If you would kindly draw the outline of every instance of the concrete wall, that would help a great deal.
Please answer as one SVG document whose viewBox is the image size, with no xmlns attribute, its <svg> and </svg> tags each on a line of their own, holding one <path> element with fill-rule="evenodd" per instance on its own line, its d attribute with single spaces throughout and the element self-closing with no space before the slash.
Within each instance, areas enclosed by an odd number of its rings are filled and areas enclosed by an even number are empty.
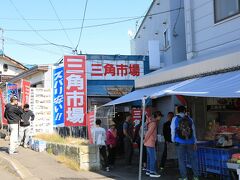
<svg viewBox="0 0 240 180">
<path fill-rule="evenodd" d="M 186 35 L 188 59 L 198 56 L 209 54 L 219 51 L 224 51 L 227 49 L 238 46 L 240 45 L 240 16 L 238 15 L 217 23 L 214 22 L 214 0 L 185 0 L 184 4 L 185 2 Z M 193 53 L 193 57 L 189 54 Z"/>
<path fill-rule="evenodd" d="M 47 144 L 46 151 L 55 155 L 63 155 L 73 160 L 79 164 L 81 170 L 99 170 L 100 168 L 100 163 L 99 150 L 98 146 L 92 145 L 73 146 L 69 145 L 60 144 L 47 142 Z"/>
<path fill-rule="evenodd" d="M 143 22 L 138 32 L 135 37 L 131 42 L 131 46 L 132 54 L 137 55 L 148 55 L 148 42 L 152 40 L 158 40 L 160 45 L 160 57 L 162 64 L 163 62 L 165 67 L 185 60 L 186 58 L 185 36 L 184 15 L 184 9 L 176 10 L 181 6 L 183 6 L 183 2 L 180 0 L 175 1 L 163 0 L 155 0 L 151 8 L 148 13 L 148 15 Z M 168 29 L 169 32 L 170 44 L 169 48 L 164 48 L 164 32 Z M 151 14 L 156 14 L 158 15 L 148 16 Z M 167 12 L 170 10 L 174 10 L 175 11 Z M 164 11 L 166 13 L 160 13 Z M 175 30 L 173 29 L 175 25 Z"/>
</svg>

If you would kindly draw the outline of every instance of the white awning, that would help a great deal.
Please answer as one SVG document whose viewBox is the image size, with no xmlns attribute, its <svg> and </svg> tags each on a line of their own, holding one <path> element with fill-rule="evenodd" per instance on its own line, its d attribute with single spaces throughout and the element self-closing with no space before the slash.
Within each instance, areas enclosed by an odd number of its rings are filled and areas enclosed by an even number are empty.
<svg viewBox="0 0 240 180">
<path fill-rule="evenodd" d="M 171 95 L 197 96 L 198 97 L 209 97 L 232 98 L 240 98 L 240 70 L 236 71 L 230 72 L 225 73 L 192 79 L 191 79 L 176 83 L 168 84 L 147 88 L 137 90 L 110 102 L 104 105 L 105 106 L 115 105 L 118 104 L 130 102 L 142 99 L 145 96 L 152 98 L 152 99 L 164 96 Z"/>
<path fill-rule="evenodd" d="M 239 70 L 237 71 L 223 73 L 215 75 L 212 75 L 196 79 L 196 80 L 181 87 L 175 89 L 168 92 L 169 95 L 183 95 L 188 96 L 209 97 L 230 98 L 240 98 L 240 72 Z"/>
<path fill-rule="evenodd" d="M 145 96 L 149 97 L 158 92 L 161 92 L 166 89 L 177 84 L 178 83 L 173 83 L 171 84 L 167 84 L 153 87 L 147 88 L 136 90 L 128 94 L 121 97 L 106 104 L 103 106 L 109 106 L 119 104 L 135 101 L 140 100 Z M 163 94 L 161 95 L 160 95 L 157 97 L 164 96 L 164 94 Z"/>
</svg>

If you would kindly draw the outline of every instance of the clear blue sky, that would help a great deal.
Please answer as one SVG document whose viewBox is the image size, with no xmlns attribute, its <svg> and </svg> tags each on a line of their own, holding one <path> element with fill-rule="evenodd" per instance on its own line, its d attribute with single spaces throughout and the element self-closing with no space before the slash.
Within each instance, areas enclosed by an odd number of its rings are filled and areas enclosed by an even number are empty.
<svg viewBox="0 0 240 180">
<path fill-rule="evenodd" d="M 58 44 L 63 44 L 69 46 L 76 46 L 79 38 L 80 29 L 70 30 L 66 31 L 69 37 L 70 41 L 68 39 L 64 31 L 52 31 L 42 32 L 38 31 L 39 34 L 33 31 L 11 31 L 14 30 L 23 30 L 56 29 L 61 29 L 62 27 L 59 22 L 49 1 L 49 0 L 5 0 L 0 3 L 1 8 L 0 15 L 0 28 L 4 28 L 5 50 L 5 54 L 23 63 L 32 64 L 40 64 L 53 63 L 57 61 L 65 54 L 71 54 L 70 50 L 47 45 L 36 46 L 36 44 L 44 44 L 48 43 L 44 38 L 51 42 Z M 114 54 L 130 54 L 130 43 L 128 34 L 128 30 L 135 30 L 136 20 L 110 25 L 83 29 L 82 36 L 78 50 L 81 49 L 83 53 Z M 127 17 L 144 16 L 152 1 L 153 0 L 88 0 L 84 26 L 88 26 L 124 20 L 129 18 L 118 18 L 121 17 Z M 64 27 L 67 28 L 81 27 L 85 4 L 86 0 L 51 0 L 52 3 Z"/>
</svg>

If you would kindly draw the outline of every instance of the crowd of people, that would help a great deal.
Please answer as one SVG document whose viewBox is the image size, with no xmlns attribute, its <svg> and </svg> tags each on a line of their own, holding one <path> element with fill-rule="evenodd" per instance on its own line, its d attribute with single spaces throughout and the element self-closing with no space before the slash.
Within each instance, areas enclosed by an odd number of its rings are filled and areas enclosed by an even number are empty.
<svg viewBox="0 0 240 180">
<path fill-rule="evenodd" d="M 138 148 L 140 149 L 141 145 L 143 146 L 142 157 L 142 171 L 148 176 L 154 178 L 159 178 L 161 175 L 157 173 L 164 170 L 168 154 L 168 149 L 171 147 L 175 147 L 177 156 L 180 175 L 180 179 L 184 180 L 188 179 L 186 163 L 186 159 L 187 157 L 190 161 L 193 173 L 193 179 L 198 180 L 198 173 L 196 149 L 197 149 L 196 142 L 197 144 L 194 122 L 190 116 L 186 112 L 186 108 L 183 106 L 179 106 L 176 116 L 172 111 L 167 114 L 167 120 L 163 126 L 163 132 L 164 140 L 162 157 L 159 163 L 157 161 L 157 150 L 156 148 L 158 140 L 158 131 L 159 123 L 164 115 L 159 111 L 154 112 L 150 117 L 145 116 L 144 121 L 144 128 L 141 122 L 134 127 L 131 114 L 127 112 L 122 128 L 124 136 L 123 140 L 125 161 L 126 166 L 130 166 L 132 163 L 133 152 L 134 143 L 138 144 Z M 106 171 L 110 171 L 114 166 L 116 154 L 116 150 L 118 139 L 116 127 L 114 123 L 109 126 L 110 127 L 106 132 L 104 128 L 101 127 L 101 119 L 96 119 L 96 127 L 92 131 L 94 139 L 94 143 L 99 146 L 100 154 L 103 160 L 102 164 Z M 143 145 L 141 142 L 141 136 L 143 133 Z"/>
<path fill-rule="evenodd" d="M 4 116 L 7 120 L 9 125 L 10 133 L 10 141 L 8 153 L 11 154 L 16 154 L 18 153 L 17 149 L 19 145 L 21 145 L 25 148 L 29 147 L 28 146 L 30 134 L 30 121 L 33 121 L 35 117 L 33 113 L 29 108 L 29 104 L 24 104 L 24 106 L 19 102 L 17 97 L 15 96 L 14 96 L 10 98 L 10 103 L 6 104 L 4 114 Z"/>
</svg>

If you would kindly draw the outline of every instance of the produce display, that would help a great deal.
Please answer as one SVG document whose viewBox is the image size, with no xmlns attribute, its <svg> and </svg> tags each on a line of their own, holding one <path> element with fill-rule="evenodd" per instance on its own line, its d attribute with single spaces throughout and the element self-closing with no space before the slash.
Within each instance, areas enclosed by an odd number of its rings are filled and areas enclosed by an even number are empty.
<svg viewBox="0 0 240 180">
<path fill-rule="evenodd" d="M 240 164 L 240 153 L 235 153 L 237 154 L 233 154 L 231 158 L 228 162 L 233 163 L 235 163 Z"/>
</svg>

